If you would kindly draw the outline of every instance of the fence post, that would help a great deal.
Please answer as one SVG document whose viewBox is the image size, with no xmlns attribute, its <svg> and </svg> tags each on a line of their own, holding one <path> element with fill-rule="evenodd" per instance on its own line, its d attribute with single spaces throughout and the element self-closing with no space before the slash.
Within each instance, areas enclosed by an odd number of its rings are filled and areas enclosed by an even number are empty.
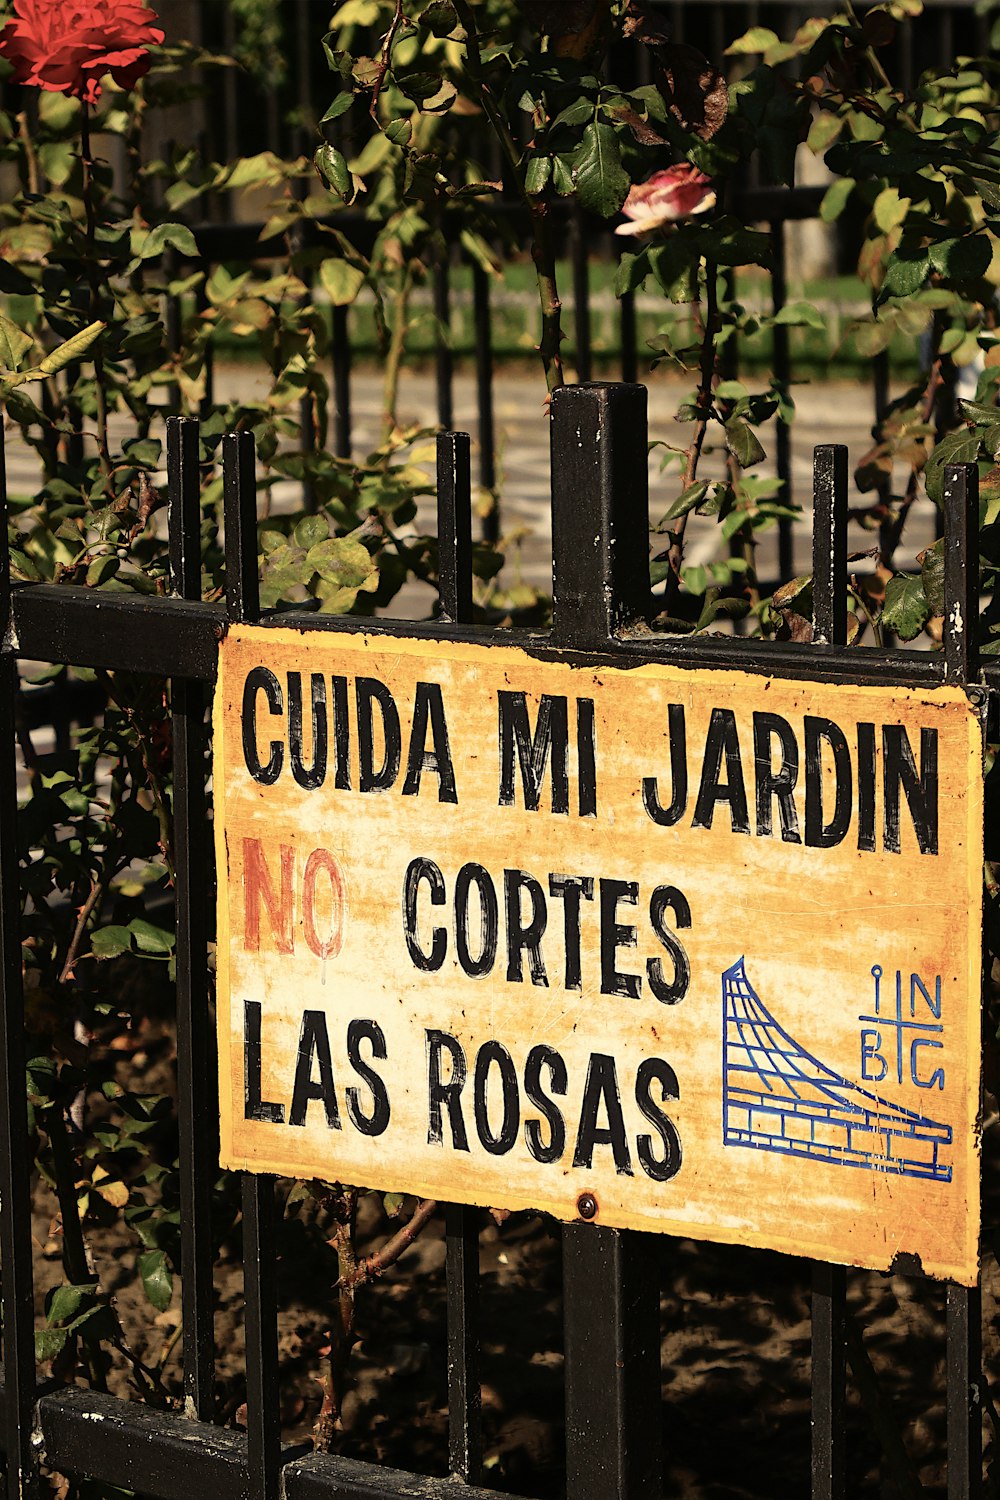
<svg viewBox="0 0 1000 1500">
<path fill-rule="evenodd" d="M 35 1382 L 32 1228 L 30 1208 L 30 1173 L 33 1154 L 29 1146 L 26 1092 L 26 1057 L 20 923 L 20 887 L 15 748 L 15 721 L 18 684 L 18 656 L 9 651 L 0 656 L 0 985 L 3 991 L 0 1006 L 0 1260 L 2 1276 L 4 1418 L 3 1433 L 6 1458 L 5 1493 L 9 1500 L 28 1500 L 38 1492 L 31 1445 Z M 11 591 L 3 431 L 0 423 L 0 618 L 5 636 L 11 624 Z"/>
<path fill-rule="evenodd" d="M 614 633 L 647 617 L 650 601 L 646 388 L 640 385 L 595 383 L 558 388 L 552 396 L 551 423 L 553 588 L 553 637 L 559 644 L 584 649 L 605 644 Z"/>
<path fill-rule="evenodd" d="M 567 1495 L 570 1500 L 643 1500 L 660 1493 L 661 1451 L 659 1287 L 656 1247 L 652 1237 L 584 1221 L 599 1217 L 600 1205 L 587 1193 L 580 1200 L 581 1222 L 563 1230 L 567 1459 Z M 638 385 L 595 384 L 557 389 L 552 400 L 552 513 L 554 605 L 554 642 L 577 649 L 600 648 L 615 631 L 641 620 L 649 606 L 646 390 Z"/>
</svg>

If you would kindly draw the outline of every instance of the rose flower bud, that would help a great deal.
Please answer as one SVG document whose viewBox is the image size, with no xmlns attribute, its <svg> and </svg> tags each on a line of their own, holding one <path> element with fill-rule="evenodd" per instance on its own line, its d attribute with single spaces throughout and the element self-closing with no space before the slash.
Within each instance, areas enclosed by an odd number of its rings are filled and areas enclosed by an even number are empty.
<svg viewBox="0 0 1000 1500">
<path fill-rule="evenodd" d="M 156 25 L 158 15 L 139 0 L 13 0 L 13 15 L 0 33 L 0 54 L 13 65 L 15 82 L 75 97 L 92 106 L 101 94 L 101 80 L 108 72 L 119 86 L 130 89 L 149 69 L 148 46 L 163 42 L 165 33 Z"/>
<path fill-rule="evenodd" d="M 631 186 L 622 211 L 631 222 L 617 226 L 615 233 L 621 236 L 640 236 L 650 234 L 665 225 L 706 212 L 716 205 L 716 196 L 709 178 L 688 163 L 681 163 L 655 173 L 645 182 Z"/>
</svg>

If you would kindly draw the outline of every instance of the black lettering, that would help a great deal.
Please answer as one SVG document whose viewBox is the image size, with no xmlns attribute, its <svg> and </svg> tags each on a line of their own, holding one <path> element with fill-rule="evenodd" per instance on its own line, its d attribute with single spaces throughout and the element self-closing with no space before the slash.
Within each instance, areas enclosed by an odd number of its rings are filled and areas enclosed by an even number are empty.
<svg viewBox="0 0 1000 1500">
<path fill-rule="evenodd" d="M 568 735 L 568 714 L 566 697 L 542 694 L 534 736 L 531 732 L 525 693 L 500 690 L 498 694 L 498 712 L 500 771 L 499 806 L 515 805 L 515 746 L 520 770 L 525 810 L 538 811 L 542 784 L 550 757 L 552 762 L 552 813 L 569 814 Z"/>
<path fill-rule="evenodd" d="M 735 714 L 731 709 L 713 708 L 706 740 L 703 768 L 692 826 L 711 828 L 716 805 L 721 802 L 728 803 L 733 833 L 750 834 L 748 807 Z M 728 781 L 723 785 L 719 780 L 724 756 Z"/>
<path fill-rule="evenodd" d="M 361 1056 L 361 1042 L 370 1042 L 373 1059 L 386 1060 L 387 1054 L 384 1032 L 375 1021 L 355 1019 L 349 1023 L 347 1034 L 347 1054 L 350 1065 L 372 1093 L 372 1111 L 367 1115 L 361 1107 L 361 1091 L 353 1084 L 346 1089 L 347 1112 L 352 1123 L 359 1132 L 368 1137 L 377 1137 L 384 1133 L 390 1121 L 390 1104 L 385 1082 Z"/>
<path fill-rule="evenodd" d="M 646 966 L 649 985 L 655 995 L 663 1004 L 678 1004 L 687 993 L 691 976 L 690 962 L 682 943 L 665 923 L 665 917 L 668 910 L 673 912 L 677 927 L 690 929 L 692 918 L 689 904 L 684 894 L 675 887 L 665 886 L 655 888 L 650 899 L 650 922 L 657 937 L 672 959 L 674 967 L 673 979 L 668 982 L 664 975 L 662 961 L 658 958 L 649 959 Z"/>
<path fill-rule="evenodd" d="M 336 1097 L 330 1045 L 325 1012 L 306 1009 L 303 1014 L 298 1045 L 292 1103 L 289 1118 L 290 1126 L 305 1127 L 308 1104 L 313 1100 L 320 1100 L 323 1104 L 327 1126 L 332 1129 L 340 1129 L 341 1125 Z M 312 1073 L 314 1057 L 319 1066 L 319 1077 L 314 1080 Z"/>
<path fill-rule="evenodd" d="M 842 731 L 832 720 L 807 715 L 804 720 L 805 744 L 805 844 L 811 847 L 833 847 L 843 840 L 849 828 L 852 810 L 853 782 L 850 749 Z M 825 821 L 823 786 L 823 743 L 829 745 L 833 758 L 834 780 L 834 806 L 829 822 Z"/>
<path fill-rule="evenodd" d="M 641 990 L 641 976 L 622 973 L 617 970 L 617 950 L 622 947 L 637 947 L 637 928 L 628 924 L 620 924 L 617 919 L 617 907 L 620 902 L 635 906 L 638 901 L 638 886 L 636 882 L 600 879 L 600 940 L 601 962 L 601 993 L 637 998 Z"/>
<path fill-rule="evenodd" d="M 328 746 L 326 690 L 323 674 L 311 673 L 311 729 L 312 765 L 308 768 L 304 765 L 302 679 L 300 672 L 289 672 L 287 681 L 288 701 L 288 738 L 292 775 L 297 784 L 306 790 L 314 790 L 322 785 L 326 775 Z"/>
<path fill-rule="evenodd" d="M 859 722 L 857 726 L 858 759 L 857 770 L 858 783 L 857 789 L 858 849 L 871 852 L 876 849 L 876 736 L 874 723 Z"/>
<path fill-rule="evenodd" d="M 441 870 L 432 860 L 417 857 L 408 864 L 404 880 L 402 908 L 404 936 L 410 956 L 415 966 L 423 972 L 435 972 L 443 966 L 447 949 L 447 933 L 444 927 L 435 927 L 432 931 L 430 952 L 425 951 L 420 944 L 418 934 L 417 901 L 420 882 L 425 879 L 430 888 L 430 901 L 435 907 L 446 903 L 446 889 Z"/>
<path fill-rule="evenodd" d="M 595 702 L 589 698 L 577 699 L 578 806 L 580 817 L 596 817 L 597 809 L 596 753 Z"/>
<path fill-rule="evenodd" d="M 358 728 L 359 790 L 364 793 L 388 790 L 394 785 L 400 768 L 401 738 L 399 715 L 393 698 L 388 688 L 376 678 L 359 677 L 356 681 L 356 697 Z M 383 757 L 381 767 L 374 766 L 374 708 L 377 703 L 380 714 L 383 744 Z"/>
<path fill-rule="evenodd" d="M 478 1136 L 483 1147 L 490 1155 L 505 1155 L 511 1150 L 517 1138 L 520 1114 L 516 1071 L 509 1051 L 498 1041 L 492 1040 L 482 1044 L 476 1058 L 473 1087 L 474 1114 Z M 494 1065 L 498 1070 L 501 1084 L 502 1118 L 498 1132 L 494 1133 L 489 1122 L 488 1101 L 490 1070 Z"/>
<path fill-rule="evenodd" d="M 573 1161 L 573 1167 L 592 1168 L 594 1147 L 598 1145 L 611 1145 L 617 1175 L 633 1175 L 625 1128 L 615 1062 L 613 1056 L 595 1053 L 590 1058 Z M 607 1127 L 599 1127 L 597 1122 L 602 1101 L 608 1122 Z"/>
<path fill-rule="evenodd" d="M 523 982 L 522 952 L 528 951 L 531 984 L 547 988 L 548 981 L 540 944 L 546 928 L 547 914 L 545 895 L 539 882 L 523 871 L 507 868 L 504 872 L 506 927 L 508 959 L 506 978 L 508 982 Z M 521 908 L 521 892 L 527 892 L 532 912 L 525 922 Z"/>
<path fill-rule="evenodd" d="M 644 1172 L 656 1182 L 665 1182 L 675 1176 L 681 1165 L 682 1157 L 681 1141 L 676 1128 L 661 1106 L 666 1101 L 680 1099 L 679 1087 L 675 1072 L 664 1060 L 649 1057 L 641 1062 L 637 1071 L 635 1091 L 636 1104 L 646 1120 L 655 1127 L 663 1148 L 662 1156 L 653 1152 L 653 1138 L 647 1134 L 639 1135 L 636 1142 L 637 1156 Z M 655 1103 L 651 1095 L 650 1086 L 655 1082 L 661 1086 L 661 1103 Z"/>
<path fill-rule="evenodd" d="M 454 1150 L 469 1151 L 468 1139 L 462 1111 L 460 1095 L 467 1079 L 467 1063 L 463 1048 L 455 1037 L 446 1032 L 429 1029 L 425 1031 L 427 1051 L 428 1081 L 428 1144 L 443 1144 L 443 1129 L 442 1106 L 447 1111 L 452 1138 L 451 1144 Z M 442 1057 L 446 1050 L 450 1056 L 452 1074 L 447 1082 L 443 1081 L 441 1071 Z"/>
<path fill-rule="evenodd" d="M 900 790 L 904 796 L 913 824 L 920 853 L 938 854 L 938 735 L 935 729 L 920 728 L 920 769 L 918 773 L 912 749 L 905 728 L 900 725 L 883 725 L 885 823 L 883 845 L 887 852 L 900 852 Z"/>
<path fill-rule="evenodd" d="M 667 809 L 660 804 L 657 777 L 647 777 L 642 779 L 642 798 L 645 811 L 654 822 L 661 826 L 673 826 L 683 815 L 687 807 L 688 785 L 685 710 L 682 704 L 669 704 L 668 709 L 668 736 L 671 766 L 671 800 Z"/>
<path fill-rule="evenodd" d="M 284 1107 L 279 1103 L 262 1099 L 262 1008 L 260 1002 L 244 1001 L 245 1107 L 245 1118 L 268 1123 L 280 1124 L 284 1122 Z"/>
<path fill-rule="evenodd" d="M 764 837 L 773 835 L 772 802 L 777 799 L 782 842 L 801 843 L 793 794 L 798 775 L 799 763 L 798 747 L 791 725 L 781 716 L 768 712 L 754 712 L 753 719 L 756 795 L 757 836 Z M 776 772 L 773 767 L 772 738 L 777 738 L 782 761 Z"/>
<path fill-rule="evenodd" d="M 331 677 L 332 697 L 332 706 L 335 770 L 334 785 L 337 790 L 347 790 L 351 789 L 350 764 L 350 728 L 348 706 L 348 689 L 347 678 L 342 675 L 335 675 Z"/>
<path fill-rule="evenodd" d="M 528 1119 L 525 1124 L 525 1138 L 528 1149 L 533 1158 L 543 1164 L 550 1164 L 561 1157 L 565 1148 L 566 1130 L 563 1115 L 558 1106 L 543 1091 L 541 1081 L 541 1069 L 546 1066 L 550 1075 L 548 1087 L 554 1095 L 566 1095 L 568 1078 L 566 1064 L 559 1051 L 546 1044 L 537 1044 L 530 1049 L 525 1064 L 524 1083 L 525 1093 L 530 1103 L 540 1110 L 549 1128 L 548 1143 L 543 1142 L 539 1120 Z"/>
<path fill-rule="evenodd" d="M 422 771 L 434 772 L 438 777 L 438 801 L 454 804 L 458 802 L 454 769 L 441 689 L 437 683 L 418 682 L 415 691 L 414 709 L 407 768 L 402 794 L 407 796 L 419 793 Z M 425 747 L 429 722 L 433 747 L 429 752 Z"/>
<path fill-rule="evenodd" d="M 549 891 L 552 896 L 562 898 L 564 906 L 564 935 L 565 955 L 564 988 L 579 990 L 582 986 L 581 959 L 581 928 L 580 917 L 581 899 L 593 900 L 593 879 L 589 877 L 555 874 L 549 874 Z"/>
<path fill-rule="evenodd" d="M 246 766 L 254 780 L 263 785 L 272 785 L 277 781 L 283 765 L 284 747 L 280 740 L 271 740 L 269 747 L 269 759 L 263 766 L 259 760 L 256 715 L 257 693 L 263 690 L 271 716 L 281 715 L 283 708 L 283 700 L 280 686 L 276 678 L 267 668 L 261 666 L 251 669 L 245 681 L 241 714 L 243 751 Z"/>
<path fill-rule="evenodd" d="M 458 962 L 467 976 L 478 978 L 491 972 L 496 958 L 498 935 L 498 901 L 492 878 L 483 866 L 470 861 L 460 869 L 456 878 L 454 898 L 455 945 Z M 480 931 L 478 956 L 473 957 L 470 944 L 469 894 L 474 885 L 476 889 L 479 905 Z"/>
</svg>

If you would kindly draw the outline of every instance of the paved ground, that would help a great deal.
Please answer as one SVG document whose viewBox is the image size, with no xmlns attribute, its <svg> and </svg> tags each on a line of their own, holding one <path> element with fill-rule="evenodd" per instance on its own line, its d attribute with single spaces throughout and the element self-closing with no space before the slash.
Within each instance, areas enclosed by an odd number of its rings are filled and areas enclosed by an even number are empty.
<svg viewBox="0 0 1000 1500">
<path fill-rule="evenodd" d="M 528 584 L 547 589 L 550 582 L 550 538 L 548 430 L 540 378 L 525 368 L 500 370 L 494 384 L 503 535 L 521 539 L 511 550 L 513 565 Z M 795 572 L 810 569 L 812 449 L 817 443 L 844 442 L 849 445 L 852 467 L 870 445 L 871 391 L 858 383 L 805 384 L 796 388 L 797 417 L 792 439 L 792 493 L 804 512 L 795 526 Z M 687 383 L 656 372 L 649 379 L 651 437 L 681 445 L 688 430 L 675 424 L 673 414 L 687 392 Z M 353 390 L 356 456 L 361 456 L 377 443 L 380 429 L 380 374 L 373 371 L 356 374 Z M 403 376 L 400 420 L 431 424 L 434 418 L 434 391 L 430 372 Z M 650 513 L 654 525 L 678 493 L 677 469 L 661 474 L 659 449 L 650 455 Z M 687 562 L 706 563 L 719 553 L 720 539 L 715 521 L 695 516 L 688 533 Z M 217 396 L 247 396 L 263 388 L 250 366 L 233 366 L 217 371 Z M 10 487 L 13 493 L 29 491 L 35 482 L 35 455 L 12 439 L 8 462 Z M 902 567 L 933 538 L 933 507 L 926 500 L 916 508 L 906 550 L 897 559 Z M 471 377 L 458 373 L 455 395 L 455 425 L 477 437 L 475 390 Z M 422 617 L 430 611 L 431 590 L 414 584 L 396 602 L 393 613 Z M 759 570 L 764 577 L 776 574 L 776 546 L 773 532 L 762 544 Z M 277 486 L 273 502 L 280 509 L 298 504 L 295 485 Z M 852 526 L 850 549 L 859 552 L 872 544 L 871 536 Z M 721 453 L 709 452 L 702 473 L 708 478 L 721 473 Z M 426 505 L 417 517 L 416 530 L 433 530 L 433 506 Z M 761 433 L 770 458 L 763 471 L 773 471 L 774 427 Z M 654 550 L 663 540 L 652 538 Z"/>
</svg>

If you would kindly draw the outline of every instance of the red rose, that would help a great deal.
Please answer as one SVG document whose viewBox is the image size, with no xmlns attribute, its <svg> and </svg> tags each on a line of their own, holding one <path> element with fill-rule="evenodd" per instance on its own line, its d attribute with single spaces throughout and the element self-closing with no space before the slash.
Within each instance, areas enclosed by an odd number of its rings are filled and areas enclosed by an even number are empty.
<svg viewBox="0 0 1000 1500">
<path fill-rule="evenodd" d="M 653 174 L 645 183 L 632 185 L 622 211 L 631 222 L 617 226 L 615 233 L 622 236 L 639 236 L 651 233 L 666 224 L 703 213 L 715 206 L 716 198 L 710 179 L 688 163 L 681 163 Z"/>
<path fill-rule="evenodd" d="M 0 33 L 0 54 L 13 64 L 15 82 L 73 96 L 93 105 L 100 96 L 102 77 L 109 72 L 117 84 L 128 89 L 149 69 L 148 46 L 162 42 L 165 33 L 155 24 L 159 17 L 140 0 L 13 0 L 14 15 Z"/>
</svg>

